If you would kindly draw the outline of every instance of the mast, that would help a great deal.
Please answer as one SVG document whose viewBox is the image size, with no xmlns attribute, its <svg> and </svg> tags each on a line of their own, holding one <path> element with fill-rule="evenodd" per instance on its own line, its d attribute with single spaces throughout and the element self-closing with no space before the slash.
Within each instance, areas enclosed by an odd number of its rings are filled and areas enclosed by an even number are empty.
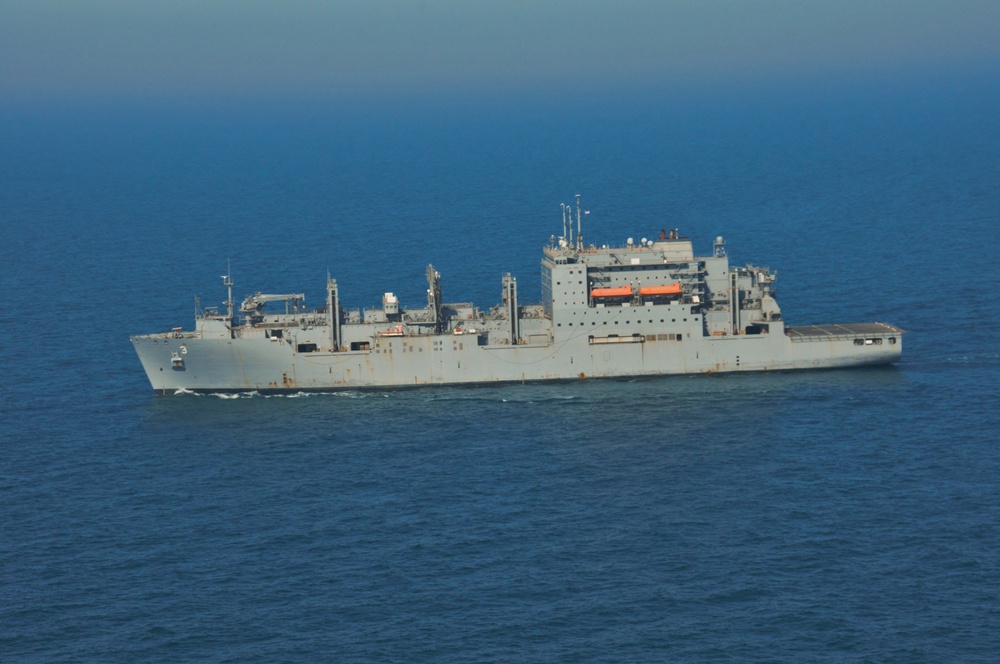
<svg viewBox="0 0 1000 664">
<path fill-rule="evenodd" d="M 441 284 L 441 278 L 440 273 L 435 270 L 432 264 L 428 264 L 426 275 L 428 283 L 428 310 L 432 312 L 433 316 L 434 330 L 434 334 L 440 334 L 442 330 L 443 320 Z"/>
<path fill-rule="evenodd" d="M 576 245 L 578 250 L 582 250 L 583 246 L 583 241 L 581 217 L 581 208 L 580 203 L 581 195 L 576 193 L 576 203 L 577 225 L 577 234 Z"/>
<path fill-rule="evenodd" d="M 341 319 L 339 293 L 338 286 L 336 280 L 332 279 L 328 269 L 327 282 L 327 312 L 328 326 L 330 331 L 329 344 L 331 351 L 339 351 L 341 344 Z"/>
<path fill-rule="evenodd" d="M 562 229 L 563 227 L 562 239 L 567 240 L 568 242 L 567 219 L 567 206 L 564 202 L 560 204 L 562 215 Z"/>
<path fill-rule="evenodd" d="M 509 273 L 505 273 L 502 280 L 502 301 L 505 305 L 508 325 L 507 334 L 507 341 L 512 344 L 517 345 L 520 341 L 520 315 L 519 310 L 516 279 Z"/>
<path fill-rule="evenodd" d="M 227 307 L 227 318 L 232 325 L 233 317 L 233 308 L 234 304 L 232 292 L 233 282 L 231 278 L 231 269 L 230 260 L 227 258 L 227 274 L 222 276 L 224 286 L 227 288 L 227 299 L 225 303 Z"/>
</svg>

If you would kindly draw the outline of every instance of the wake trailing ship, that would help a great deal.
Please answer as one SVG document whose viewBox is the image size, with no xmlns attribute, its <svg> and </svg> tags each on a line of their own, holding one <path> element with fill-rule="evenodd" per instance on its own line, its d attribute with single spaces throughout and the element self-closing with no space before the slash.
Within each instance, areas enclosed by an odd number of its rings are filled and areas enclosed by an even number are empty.
<svg viewBox="0 0 1000 664">
<path fill-rule="evenodd" d="M 661 230 L 657 239 L 628 240 L 622 247 L 584 243 L 578 195 L 574 223 L 572 206 L 563 205 L 563 232 L 542 248 L 540 304 L 521 304 L 516 279 L 508 273 L 501 277 L 501 303 L 485 311 L 468 302 L 448 303 L 443 300 L 441 274 L 427 266 L 427 304 L 420 308 L 403 308 L 392 291 L 384 293 L 381 309 L 344 309 L 337 280 L 327 277 L 324 306 L 308 311 L 303 294 L 251 294 L 236 310 L 231 277 L 223 277 L 228 294 L 224 311 L 209 307 L 196 313 L 194 330 L 132 336 L 132 342 L 154 390 L 161 395 L 183 392 L 256 392 L 271 393 L 602 378 L 728 372 L 800 370 L 889 364 L 901 357 L 903 330 L 882 322 L 787 327 L 774 295 L 776 273 L 762 266 L 731 267 L 723 237 L 716 237 L 710 255 L 694 256 L 691 240 L 675 230 Z"/>
</svg>

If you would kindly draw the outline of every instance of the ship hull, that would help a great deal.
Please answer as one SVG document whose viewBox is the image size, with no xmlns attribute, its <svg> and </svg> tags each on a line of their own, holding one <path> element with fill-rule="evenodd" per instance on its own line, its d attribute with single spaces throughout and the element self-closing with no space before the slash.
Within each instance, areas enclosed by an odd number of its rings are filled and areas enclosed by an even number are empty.
<svg viewBox="0 0 1000 664">
<path fill-rule="evenodd" d="M 377 339 L 369 350 L 297 353 L 291 344 L 265 339 L 210 339 L 164 335 L 142 335 L 131 339 L 154 390 L 162 395 L 183 392 L 256 392 L 269 393 L 415 387 L 423 385 L 472 385 L 561 380 L 742 372 L 807 370 L 882 365 L 898 360 L 902 351 L 902 331 L 884 324 L 866 324 L 840 327 L 838 333 L 796 334 L 797 328 L 789 328 L 789 334 L 738 335 L 723 337 L 688 337 L 660 334 L 637 335 L 632 339 L 571 338 L 558 344 L 478 345 L 472 337 L 445 335 Z"/>
</svg>

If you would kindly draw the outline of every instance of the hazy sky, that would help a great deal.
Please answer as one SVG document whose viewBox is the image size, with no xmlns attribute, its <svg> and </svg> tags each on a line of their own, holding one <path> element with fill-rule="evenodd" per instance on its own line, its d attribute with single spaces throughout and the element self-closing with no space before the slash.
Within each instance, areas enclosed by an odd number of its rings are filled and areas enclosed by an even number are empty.
<svg viewBox="0 0 1000 664">
<path fill-rule="evenodd" d="M 232 0 L 0 0 L 0 100 L 119 96 L 149 98 L 311 94 L 323 96 L 446 89 L 491 90 L 514 88 L 601 86 L 611 84 L 659 85 L 672 81 L 744 79 L 931 68 L 956 68 L 1000 61 L 1000 0 L 531 0 L 481 1 L 469 0 Z"/>
</svg>

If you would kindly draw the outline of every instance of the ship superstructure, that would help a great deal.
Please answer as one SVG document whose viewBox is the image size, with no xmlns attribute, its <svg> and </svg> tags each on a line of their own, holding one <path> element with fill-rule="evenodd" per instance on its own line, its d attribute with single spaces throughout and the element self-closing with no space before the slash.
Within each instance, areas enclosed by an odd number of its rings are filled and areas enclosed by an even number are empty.
<svg viewBox="0 0 1000 664">
<path fill-rule="evenodd" d="M 578 196 L 575 210 L 563 205 L 563 232 L 542 248 L 540 304 L 521 304 L 515 277 L 502 275 L 500 303 L 484 311 L 468 302 L 446 303 L 442 298 L 442 276 L 430 265 L 427 269 L 427 303 L 419 308 L 403 308 L 392 291 L 384 293 L 381 309 L 345 309 L 336 279 L 327 278 L 324 306 L 308 311 L 303 294 L 253 294 L 235 308 L 232 278 L 223 277 L 228 296 L 223 309 L 207 308 L 196 314 L 195 329 L 135 336 L 131 339 L 155 392 L 165 395 L 180 392 L 293 392 L 456 384 L 473 384 L 697 373 L 812 369 L 887 364 L 901 357 L 903 330 L 883 322 L 787 327 L 773 293 L 776 274 L 764 266 L 731 267 L 723 238 L 715 238 L 710 255 L 695 256 L 691 240 L 675 229 L 661 230 L 655 239 L 628 240 L 620 246 L 585 244 Z"/>
</svg>

